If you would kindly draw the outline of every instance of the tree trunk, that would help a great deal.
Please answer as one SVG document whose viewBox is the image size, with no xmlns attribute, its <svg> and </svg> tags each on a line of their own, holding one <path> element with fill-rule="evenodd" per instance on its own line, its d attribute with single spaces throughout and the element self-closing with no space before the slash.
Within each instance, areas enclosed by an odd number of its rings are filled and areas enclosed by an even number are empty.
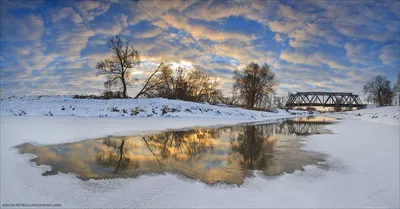
<svg viewBox="0 0 400 209">
<path fill-rule="evenodd" d="M 127 98 L 127 95 L 126 90 L 127 92 L 126 82 L 124 76 L 125 75 L 122 75 L 122 79 L 120 80 L 122 80 L 123 88 L 123 97 L 126 98 Z"/>
<path fill-rule="evenodd" d="M 156 69 L 147 80 L 144 86 L 143 87 L 139 92 L 134 98 L 135 99 L 139 98 L 139 96 L 140 96 L 146 92 L 146 88 L 149 83 L 154 75 L 156 74 L 164 63 L 166 61 L 162 61 Z"/>
<path fill-rule="evenodd" d="M 382 105 L 382 102 L 381 93 L 379 90 L 378 95 L 378 99 L 379 107 L 383 106 Z"/>
</svg>

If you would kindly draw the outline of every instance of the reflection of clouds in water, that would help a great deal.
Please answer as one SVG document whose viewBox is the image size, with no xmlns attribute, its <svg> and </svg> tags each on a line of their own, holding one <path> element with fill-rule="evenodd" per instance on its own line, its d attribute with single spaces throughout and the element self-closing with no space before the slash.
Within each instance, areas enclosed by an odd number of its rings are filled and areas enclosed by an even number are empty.
<svg viewBox="0 0 400 209">
<path fill-rule="evenodd" d="M 144 137 L 140 136 L 118 137 L 112 136 L 96 139 L 90 139 L 75 143 L 45 146 L 35 146 L 28 144 L 20 145 L 21 153 L 33 153 L 39 157 L 33 160 L 38 164 L 50 165 L 54 171 L 77 173 L 82 179 L 97 178 L 134 177 L 142 173 L 157 172 L 178 172 L 192 178 L 199 179 L 207 183 L 214 183 L 220 181 L 238 184 L 242 183 L 249 170 L 263 170 L 265 174 L 276 175 L 285 172 L 291 172 L 302 169 L 304 165 L 313 164 L 321 161 L 322 157 L 313 155 L 301 150 L 301 140 L 290 132 L 290 123 L 296 123 L 296 120 L 279 124 L 269 124 L 246 126 L 237 126 L 214 129 L 199 129 L 195 130 L 166 132 Z"/>
<path fill-rule="evenodd" d="M 313 122 L 332 122 L 338 119 L 324 116 L 310 116 L 312 117 L 300 118 L 294 118 L 289 120 L 296 121 Z"/>
</svg>

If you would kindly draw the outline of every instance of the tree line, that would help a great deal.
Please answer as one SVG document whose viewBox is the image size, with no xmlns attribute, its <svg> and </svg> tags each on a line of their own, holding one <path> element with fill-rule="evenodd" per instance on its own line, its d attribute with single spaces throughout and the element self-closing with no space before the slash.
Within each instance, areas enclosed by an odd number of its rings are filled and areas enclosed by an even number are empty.
<svg viewBox="0 0 400 209">
<path fill-rule="evenodd" d="M 175 99 L 198 102 L 205 102 L 213 104 L 220 103 L 224 103 L 230 105 L 242 105 L 248 108 L 252 108 L 261 104 L 269 96 L 275 93 L 275 89 L 277 85 L 275 74 L 267 64 L 260 65 L 256 63 L 250 63 L 244 69 L 235 71 L 234 77 L 233 96 L 229 97 L 223 96 L 216 78 L 200 68 L 185 69 L 181 67 L 174 69 L 170 66 L 166 60 L 162 60 L 151 75 L 145 80 L 141 89 L 133 98 L 138 98 L 142 97 L 151 98 L 158 97 L 170 99 Z M 112 56 L 98 62 L 96 66 L 97 71 L 97 75 L 102 75 L 106 77 L 104 84 L 105 90 L 102 97 L 111 98 L 128 98 L 127 88 L 138 80 L 134 78 L 131 70 L 140 65 L 141 61 L 139 53 L 128 40 L 123 40 L 118 36 L 114 36 L 106 43 L 112 52 Z"/>
<path fill-rule="evenodd" d="M 275 74 L 267 63 L 261 65 L 253 62 L 244 67 L 244 69 L 235 70 L 233 78 L 234 83 L 233 87 L 232 96 L 223 96 L 222 92 L 219 88 L 218 80 L 207 72 L 200 68 L 185 69 L 181 67 L 174 69 L 169 64 L 167 60 L 163 59 L 148 78 L 145 80 L 141 89 L 133 98 L 153 98 L 157 97 L 197 102 L 206 102 L 212 104 L 221 103 L 234 106 L 242 106 L 248 108 L 265 108 L 275 106 L 283 108 L 288 97 L 278 97 L 274 96 L 277 85 L 277 82 Z M 140 65 L 141 61 L 139 53 L 128 40 L 122 40 L 118 35 L 110 38 L 107 44 L 112 53 L 112 57 L 99 61 L 96 66 L 97 74 L 105 76 L 103 98 L 128 98 L 127 88 L 138 80 L 133 77 L 132 70 Z M 373 102 L 379 106 L 391 105 L 393 102 L 393 97 L 397 94 L 399 105 L 400 103 L 400 73 L 393 88 L 391 88 L 390 83 L 384 76 L 378 75 L 366 83 L 363 87 L 363 91 L 367 96 L 367 100 Z"/>
</svg>

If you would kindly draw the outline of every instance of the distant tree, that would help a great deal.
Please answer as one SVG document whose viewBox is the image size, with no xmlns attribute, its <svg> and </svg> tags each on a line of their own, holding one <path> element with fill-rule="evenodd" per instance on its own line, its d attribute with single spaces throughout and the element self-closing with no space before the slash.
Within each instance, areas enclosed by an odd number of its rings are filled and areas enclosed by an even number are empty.
<svg viewBox="0 0 400 209">
<path fill-rule="evenodd" d="M 397 104 L 400 105 L 400 72 L 397 76 L 397 78 L 393 88 L 394 93 L 397 97 Z"/>
<path fill-rule="evenodd" d="M 239 90 L 240 95 L 244 102 L 247 108 L 252 108 L 262 100 L 266 95 L 275 93 L 275 88 L 277 84 L 275 79 L 275 75 L 269 66 L 269 65 L 265 64 L 261 66 L 254 62 L 247 65 L 244 69 L 235 71 L 234 80 L 234 88 Z"/>
<path fill-rule="evenodd" d="M 97 63 L 96 68 L 98 70 L 97 75 L 104 75 L 108 78 L 105 82 L 105 86 L 117 86 L 121 88 L 122 92 L 122 95 L 125 99 L 127 96 L 127 86 L 133 82 L 134 80 L 132 76 L 131 69 L 139 65 L 140 59 L 138 51 L 131 45 L 129 41 L 124 41 L 118 36 L 110 38 L 107 44 L 110 49 L 111 49 L 113 54 L 111 58 L 105 59 Z"/>
<path fill-rule="evenodd" d="M 392 104 L 393 92 L 390 86 L 390 82 L 391 81 L 387 80 L 385 76 L 377 75 L 366 83 L 363 88 L 364 94 L 367 94 L 369 99 L 373 101 L 379 106 L 384 106 Z"/>
<path fill-rule="evenodd" d="M 334 108 L 334 112 L 341 112 L 342 111 L 342 107 L 337 106 L 335 107 Z"/>
<path fill-rule="evenodd" d="M 311 106 L 307 106 L 306 109 L 308 111 L 316 111 L 317 109 L 315 107 Z M 339 109 L 339 111 L 340 111 L 340 110 Z"/>
<path fill-rule="evenodd" d="M 288 98 L 289 97 L 281 96 L 274 96 L 273 99 L 273 103 L 272 107 L 283 108 L 284 108 L 285 105 Z"/>
</svg>

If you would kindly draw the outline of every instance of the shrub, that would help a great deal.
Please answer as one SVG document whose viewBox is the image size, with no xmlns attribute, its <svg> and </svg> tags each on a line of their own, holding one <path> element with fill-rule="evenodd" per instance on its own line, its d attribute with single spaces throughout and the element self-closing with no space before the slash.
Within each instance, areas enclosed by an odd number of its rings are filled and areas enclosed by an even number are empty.
<svg viewBox="0 0 400 209">
<path fill-rule="evenodd" d="M 74 95 L 73 98 L 76 99 L 99 99 L 99 96 L 93 95 Z"/>
<path fill-rule="evenodd" d="M 13 113 L 15 117 L 16 116 L 22 116 L 28 114 L 24 111 L 21 111 L 17 113 Z"/>
<path fill-rule="evenodd" d="M 112 107 L 111 110 L 111 112 L 119 112 L 119 111 L 118 107 Z"/>
<path fill-rule="evenodd" d="M 306 110 L 309 111 L 316 111 L 316 108 L 311 106 L 307 106 Z"/>
<path fill-rule="evenodd" d="M 120 91 L 116 91 L 106 90 L 102 93 L 103 99 L 123 98 L 123 96 L 121 92 Z"/>
<path fill-rule="evenodd" d="M 73 98 L 76 99 L 117 99 L 115 98 L 121 99 L 126 97 L 123 97 L 121 92 L 119 91 L 111 91 L 107 90 L 103 92 L 102 95 L 99 96 L 95 95 L 74 95 Z M 128 98 L 127 96 L 126 98 Z"/>
<path fill-rule="evenodd" d="M 169 107 L 164 105 L 162 108 L 162 115 L 164 115 L 169 112 L 178 112 L 180 111 L 176 108 L 169 108 Z"/>
<path fill-rule="evenodd" d="M 337 112 L 341 112 L 342 111 L 342 107 L 334 107 L 334 111 Z"/>
<path fill-rule="evenodd" d="M 139 113 L 144 111 L 144 110 L 138 107 L 135 107 L 135 108 L 131 110 L 131 116 L 135 116 L 139 114 Z"/>
<path fill-rule="evenodd" d="M 44 113 L 45 116 L 53 116 L 53 114 L 50 110 L 48 113 Z"/>
</svg>

